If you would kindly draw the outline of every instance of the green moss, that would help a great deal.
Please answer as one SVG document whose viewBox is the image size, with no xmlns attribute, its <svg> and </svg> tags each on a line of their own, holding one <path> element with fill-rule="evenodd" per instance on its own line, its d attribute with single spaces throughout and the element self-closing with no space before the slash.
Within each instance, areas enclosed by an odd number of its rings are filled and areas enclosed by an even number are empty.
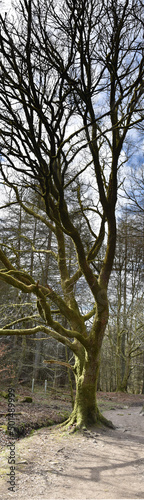
<svg viewBox="0 0 144 500">
<path fill-rule="evenodd" d="M 7 425 L 4 425 L 4 424 L 0 426 L 0 428 L 4 430 L 6 433 L 7 431 Z"/>
<path fill-rule="evenodd" d="M 27 396 L 20 402 L 27 403 L 32 403 L 32 397 L 28 396 Z"/>
<path fill-rule="evenodd" d="M 54 423 L 54 420 L 48 420 L 48 423 L 47 421 L 46 426 L 49 426 L 54 425 L 55 421 Z"/>
<path fill-rule="evenodd" d="M 64 412 L 58 412 L 58 414 L 61 418 L 66 419 L 68 419 L 70 415 L 70 412 L 66 411 L 62 411 Z"/>
<path fill-rule="evenodd" d="M 6 399 L 10 398 L 9 397 L 9 393 L 5 391 L 0 391 L 0 397 L 2 397 Z M 18 395 L 14 395 L 14 400 L 17 401 L 18 401 L 19 397 Z"/>
<path fill-rule="evenodd" d="M 1 396 L 6 399 L 8 399 L 9 395 L 8 393 L 4 391 L 0 391 L 0 396 Z"/>
<path fill-rule="evenodd" d="M 35 434 L 35 429 L 32 429 L 30 432 L 29 437 L 32 436 L 33 436 L 34 432 Z"/>
</svg>

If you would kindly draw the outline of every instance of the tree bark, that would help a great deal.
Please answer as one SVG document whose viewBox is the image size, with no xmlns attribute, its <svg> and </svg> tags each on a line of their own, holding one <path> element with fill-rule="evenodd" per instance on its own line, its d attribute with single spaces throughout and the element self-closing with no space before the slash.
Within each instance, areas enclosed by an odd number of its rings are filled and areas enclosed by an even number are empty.
<svg viewBox="0 0 144 500">
<path fill-rule="evenodd" d="M 76 378 L 76 394 L 74 408 L 70 417 L 66 423 L 66 426 L 74 426 L 75 430 L 83 428 L 87 428 L 92 426 L 99 425 L 100 423 L 108 426 L 114 428 L 113 424 L 102 415 L 98 407 L 96 395 L 100 361 L 98 356 L 90 355 L 92 356 L 86 356 L 87 360 L 85 360 L 81 375 L 77 372 L 75 376 Z"/>
<path fill-rule="evenodd" d="M 97 386 L 99 374 L 100 362 L 100 356 L 101 346 L 97 347 L 97 342 L 94 340 L 91 345 L 88 349 L 81 349 L 81 353 L 79 353 L 79 357 L 75 357 L 76 360 L 74 370 L 75 374 L 76 386 L 76 393 L 74 407 L 71 415 L 66 423 L 67 426 L 74 426 L 75 429 L 85 428 L 93 426 L 102 423 L 112 428 L 114 428 L 113 424 L 102 415 L 98 407 L 96 395 L 97 395 Z M 103 337 L 103 330 L 99 332 L 99 337 Z"/>
</svg>

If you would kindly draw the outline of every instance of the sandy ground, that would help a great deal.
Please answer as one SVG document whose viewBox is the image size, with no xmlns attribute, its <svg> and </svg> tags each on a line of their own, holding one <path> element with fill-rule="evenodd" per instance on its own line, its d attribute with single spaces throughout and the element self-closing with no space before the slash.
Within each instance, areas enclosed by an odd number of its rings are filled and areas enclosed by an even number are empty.
<svg viewBox="0 0 144 500">
<path fill-rule="evenodd" d="M 32 499 L 39 500 L 77 500 L 120 499 L 144 499 L 144 417 L 141 413 L 141 406 L 105 411 L 104 415 L 116 425 L 116 430 L 106 429 L 98 429 L 70 435 L 66 432 L 62 434 L 57 427 L 38 429 L 32 436 L 22 439 L 16 443 L 16 487 L 15 492 L 9 493 L 7 484 L 9 469 L 8 460 L 9 452 L 7 447 L 0 453 L 0 500 L 7 500 L 11 498 L 18 500 Z"/>
</svg>

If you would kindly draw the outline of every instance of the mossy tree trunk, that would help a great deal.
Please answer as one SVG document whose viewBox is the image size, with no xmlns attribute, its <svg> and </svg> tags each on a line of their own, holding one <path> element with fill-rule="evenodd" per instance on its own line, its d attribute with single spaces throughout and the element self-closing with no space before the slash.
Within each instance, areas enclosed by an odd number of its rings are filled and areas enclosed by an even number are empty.
<svg viewBox="0 0 144 500">
<path fill-rule="evenodd" d="M 76 393 L 74 407 L 72 412 L 66 424 L 67 427 L 73 426 L 77 429 L 93 426 L 101 422 L 109 426 L 112 426 L 111 422 L 104 418 L 100 412 L 97 403 L 97 385 L 99 373 L 101 347 L 108 316 L 108 309 L 107 307 L 99 314 L 99 321 L 96 316 L 93 327 L 90 333 L 86 348 L 77 344 L 77 355 L 75 355 L 75 364 L 74 369 L 76 385 Z M 101 322 L 100 320 L 101 315 Z"/>
<path fill-rule="evenodd" d="M 74 406 L 73 410 L 68 420 L 65 425 L 69 427 L 71 426 L 75 429 L 86 428 L 102 423 L 108 426 L 113 427 L 112 423 L 103 416 L 100 411 L 97 404 L 97 384 L 99 371 L 100 361 L 100 351 L 96 353 L 92 347 L 89 352 L 85 352 L 85 355 L 82 363 L 78 360 L 76 360 L 75 368 L 76 388 L 76 394 Z"/>
<path fill-rule="evenodd" d="M 96 423 L 99 419 L 99 411 L 97 405 L 96 398 L 97 384 L 99 368 L 100 360 L 100 356 L 91 351 L 90 353 L 86 352 L 84 361 L 83 366 L 81 371 L 79 370 L 78 361 L 76 364 L 76 395 L 74 409 L 72 413 L 71 420 L 72 423 L 76 423 L 77 427 L 88 426 Z"/>
</svg>

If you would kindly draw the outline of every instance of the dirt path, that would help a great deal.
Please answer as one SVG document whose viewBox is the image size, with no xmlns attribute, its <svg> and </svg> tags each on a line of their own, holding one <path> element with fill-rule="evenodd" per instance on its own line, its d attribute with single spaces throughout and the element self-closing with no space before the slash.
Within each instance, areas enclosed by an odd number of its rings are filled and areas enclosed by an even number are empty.
<svg viewBox="0 0 144 500">
<path fill-rule="evenodd" d="M 70 436 L 67 432 L 62 434 L 56 427 L 38 429 L 32 436 L 22 439 L 16 443 L 16 493 L 9 493 L 6 474 L 10 472 L 7 460 L 8 454 L 8 448 L 5 448 L 0 455 L 1 460 L 0 473 L 1 478 L 0 495 L 0 500 L 7 500 L 11 498 L 18 500 L 32 499 L 37 500 L 75 500 L 79 499 L 83 500 L 114 499 L 144 499 L 144 416 L 141 415 L 141 406 L 105 411 L 103 415 L 112 420 L 117 427 L 116 430 L 94 430 L 90 432 L 86 431 L 81 434 L 77 433 Z"/>
</svg>

